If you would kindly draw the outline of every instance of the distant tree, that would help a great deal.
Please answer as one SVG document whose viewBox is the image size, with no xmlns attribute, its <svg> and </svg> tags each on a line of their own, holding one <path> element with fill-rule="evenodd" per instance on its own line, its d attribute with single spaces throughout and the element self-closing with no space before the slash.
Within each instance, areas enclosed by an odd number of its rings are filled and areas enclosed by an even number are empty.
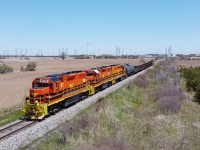
<svg viewBox="0 0 200 150">
<path fill-rule="evenodd" d="M 63 61 L 66 57 L 66 55 L 64 51 L 62 51 L 60 56 Z"/>
<path fill-rule="evenodd" d="M 141 64 L 142 63 L 146 63 L 143 57 L 140 59 Z"/>
</svg>

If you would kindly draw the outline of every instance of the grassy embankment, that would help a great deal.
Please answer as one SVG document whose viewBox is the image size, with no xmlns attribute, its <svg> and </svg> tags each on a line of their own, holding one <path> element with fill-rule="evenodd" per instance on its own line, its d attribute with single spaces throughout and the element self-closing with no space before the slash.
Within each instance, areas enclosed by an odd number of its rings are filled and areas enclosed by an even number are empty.
<svg viewBox="0 0 200 150">
<path fill-rule="evenodd" d="M 22 116 L 20 107 L 13 107 L 15 108 L 6 109 L 0 112 L 0 127 L 15 121 L 20 119 L 21 117 Z"/>
<path fill-rule="evenodd" d="M 128 149 L 200 149 L 199 141 L 200 135 L 200 124 L 199 120 L 200 116 L 200 106 L 191 100 L 190 94 L 184 93 L 185 83 L 180 80 L 179 74 L 176 69 L 171 65 L 170 61 L 167 61 L 155 66 L 153 70 L 148 70 L 146 74 L 141 76 L 133 82 L 114 93 L 110 94 L 109 96 L 100 99 L 99 102 L 83 111 L 77 116 L 68 122 L 67 122 L 51 134 L 48 134 L 47 138 L 37 146 L 37 149 L 51 150 L 58 149 L 98 150 L 109 149 L 117 149 L 115 150 Z M 42 139 L 38 139 L 32 143 L 33 145 Z"/>
</svg>

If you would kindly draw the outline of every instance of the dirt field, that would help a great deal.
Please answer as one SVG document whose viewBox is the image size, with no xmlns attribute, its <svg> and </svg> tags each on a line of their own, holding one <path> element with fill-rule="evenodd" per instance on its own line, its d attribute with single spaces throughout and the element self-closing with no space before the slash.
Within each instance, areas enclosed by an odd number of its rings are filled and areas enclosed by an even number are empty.
<svg viewBox="0 0 200 150">
<path fill-rule="evenodd" d="M 200 60 L 177 60 L 177 63 L 179 67 L 180 65 L 183 66 L 187 67 L 194 66 L 192 67 L 200 66 Z"/>
<path fill-rule="evenodd" d="M 60 73 L 74 70 L 78 70 L 89 69 L 93 67 L 112 64 L 120 64 L 129 63 L 134 64 L 136 65 L 141 63 L 139 59 L 84 59 L 68 59 L 64 60 L 43 58 L 44 59 L 35 59 L 25 60 L 15 59 L 3 60 L 3 62 L 13 67 L 14 68 L 14 72 L 13 73 L 1 74 L 0 77 L 0 110 L 22 104 L 24 95 L 25 95 L 25 89 L 27 89 L 31 87 L 31 83 L 34 78 L 51 74 Z M 32 72 L 20 72 L 21 65 L 25 67 L 28 63 L 30 61 L 34 61 L 32 60 L 36 61 L 37 65 L 36 71 Z M 0 65 L 2 62 L 2 60 L 0 60 Z"/>
</svg>

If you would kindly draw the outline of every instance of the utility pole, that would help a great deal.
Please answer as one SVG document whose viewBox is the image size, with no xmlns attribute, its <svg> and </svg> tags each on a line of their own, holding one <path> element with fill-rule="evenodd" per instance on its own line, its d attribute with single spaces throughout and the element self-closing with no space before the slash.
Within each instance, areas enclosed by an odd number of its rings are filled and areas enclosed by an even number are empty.
<svg viewBox="0 0 200 150">
<path fill-rule="evenodd" d="M 168 53 L 171 58 L 172 51 L 172 47 L 170 45 L 168 48 Z"/>
<path fill-rule="evenodd" d="M 23 49 L 24 48 L 19 49 L 21 50 L 21 58 L 22 60 Z"/>
<path fill-rule="evenodd" d="M 9 58 L 9 50 L 7 50 L 7 58 Z"/>
<path fill-rule="evenodd" d="M 87 47 L 87 55 L 88 55 L 89 43 L 89 42 L 86 43 Z"/>
<path fill-rule="evenodd" d="M 58 57 L 60 57 L 60 47 L 59 50 Z"/>
<path fill-rule="evenodd" d="M 68 54 L 68 50 L 69 49 L 65 48 L 66 53 L 66 57 Z"/>
<path fill-rule="evenodd" d="M 25 49 L 26 56 L 27 58 L 27 49 Z"/>
<path fill-rule="evenodd" d="M 18 57 L 18 49 L 16 48 L 15 47 L 16 57 Z"/>
</svg>

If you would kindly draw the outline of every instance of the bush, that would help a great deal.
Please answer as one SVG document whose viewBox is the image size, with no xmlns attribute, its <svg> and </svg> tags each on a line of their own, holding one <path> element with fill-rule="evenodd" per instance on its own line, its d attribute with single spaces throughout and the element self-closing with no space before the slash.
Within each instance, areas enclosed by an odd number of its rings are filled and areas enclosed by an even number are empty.
<svg viewBox="0 0 200 150">
<path fill-rule="evenodd" d="M 148 86 L 149 85 L 147 79 L 146 81 L 146 76 L 145 75 L 141 75 L 132 82 L 138 87 L 144 89 L 146 89 Z"/>
<path fill-rule="evenodd" d="M 5 64 L 1 65 L 0 66 L 0 72 L 1 74 L 11 72 L 13 72 L 13 68 Z"/>
<path fill-rule="evenodd" d="M 36 62 L 31 62 L 26 66 L 25 71 L 35 71 L 36 65 L 37 67 Z"/>
<path fill-rule="evenodd" d="M 182 67 L 180 68 L 181 74 L 186 80 L 186 86 L 188 91 L 194 91 L 195 93 L 195 100 L 196 98 L 199 102 L 200 100 L 200 67 L 192 67 L 186 68 Z"/>
<path fill-rule="evenodd" d="M 200 84 L 199 84 L 196 89 L 195 96 L 194 96 L 196 100 L 200 101 Z"/>
<path fill-rule="evenodd" d="M 25 70 L 23 66 L 21 66 L 20 71 L 22 72 L 26 71 Z"/>
<path fill-rule="evenodd" d="M 30 58 L 28 57 L 23 58 L 26 60 L 30 60 Z"/>
<path fill-rule="evenodd" d="M 169 83 L 165 85 L 160 89 L 160 88 L 154 91 L 152 95 L 151 95 L 154 100 L 158 101 L 158 103 L 161 109 L 168 112 L 178 113 L 180 111 L 182 104 L 182 102 L 185 98 L 183 93 L 180 87 L 173 85 L 175 84 L 169 84 Z"/>
<path fill-rule="evenodd" d="M 179 96 L 177 95 L 173 95 L 175 96 L 166 96 L 159 99 L 159 104 L 162 110 L 167 111 L 165 112 L 169 112 L 178 113 L 179 112 L 182 106 L 182 101 L 181 103 Z"/>
<path fill-rule="evenodd" d="M 146 63 L 143 57 L 142 59 L 141 57 L 140 62 L 142 63 Z"/>
<path fill-rule="evenodd" d="M 99 138 L 101 139 L 91 146 L 84 146 L 86 147 L 82 146 L 75 149 L 77 150 L 130 150 L 130 148 L 126 141 L 125 141 L 122 139 L 118 139 L 117 137 L 111 136 L 106 136 L 101 138 Z"/>
<path fill-rule="evenodd" d="M 63 126 L 58 129 L 58 132 L 61 137 L 61 142 L 64 144 L 67 140 L 67 135 L 69 131 L 70 133 L 70 127 L 66 125 Z"/>
<path fill-rule="evenodd" d="M 106 99 L 105 101 L 104 98 L 100 98 L 96 104 L 95 106 L 95 110 L 98 112 L 101 110 L 105 111 L 105 109 L 107 105 Z"/>
</svg>

